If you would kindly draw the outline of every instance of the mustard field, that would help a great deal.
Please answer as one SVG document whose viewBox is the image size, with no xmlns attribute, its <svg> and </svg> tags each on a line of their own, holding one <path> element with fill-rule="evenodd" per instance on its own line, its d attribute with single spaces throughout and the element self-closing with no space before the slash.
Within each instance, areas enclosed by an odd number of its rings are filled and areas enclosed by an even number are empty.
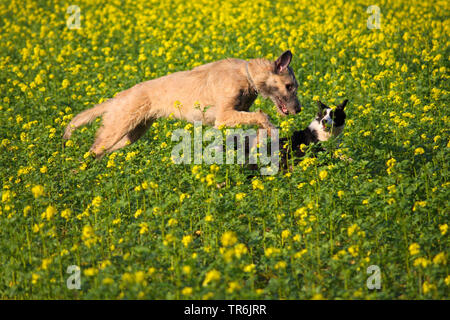
<svg viewBox="0 0 450 320">
<path fill-rule="evenodd" d="M 450 3 L 446 1 L 306 1 L 270 1 L 266 0 L 194 1 L 97 1 L 79 0 L 75 3 L 46 0 L 0 0 L 0 170 L 1 184 L 0 223 L 0 298 L 5 299 L 449 299 L 449 262 L 450 62 Z M 270 100 L 259 97 L 250 110 L 264 110 L 279 129 L 282 137 L 307 126 L 315 116 L 317 99 L 332 106 L 348 98 L 346 126 L 339 139 L 326 143 L 327 152 L 305 157 L 291 170 L 281 170 L 275 176 L 253 175 L 242 165 L 174 164 L 171 158 L 173 131 L 182 128 L 193 132 L 193 124 L 171 118 L 157 120 L 142 139 L 97 161 L 88 152 L 102 119 L 75 132 L 64 148 L 62 137 L 65 127 L 76 114 L 140 82 L 229 57 L 245 59 L 262 58 L 274 60 L 288 48 L 293 54 L 292 66 L 299 84 L 298 95 L 303 107 L 300 114 L 281 117 Z"/>
</svg>

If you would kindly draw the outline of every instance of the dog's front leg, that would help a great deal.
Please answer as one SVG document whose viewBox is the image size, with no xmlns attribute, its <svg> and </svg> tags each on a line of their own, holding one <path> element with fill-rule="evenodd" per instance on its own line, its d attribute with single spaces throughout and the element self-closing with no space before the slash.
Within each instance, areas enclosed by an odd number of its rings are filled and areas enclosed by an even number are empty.
<svg viewBox="0 0 450 320">
<path fill-rule="evenodd" d="M 226 111 L 218 114 L 215 121 L 215 127 L 217 128 L 223 125 L 231 127 L 234 127 L 239 124 L 248 125 L 256 125 L 263 129 L 267 130 L 268 136 L 271 136 L 271 130 L 276 128 L 271 122 L 268 115 L 261 111 L 255 112 L 251 112 L 231 110 Z"/>
</svg>

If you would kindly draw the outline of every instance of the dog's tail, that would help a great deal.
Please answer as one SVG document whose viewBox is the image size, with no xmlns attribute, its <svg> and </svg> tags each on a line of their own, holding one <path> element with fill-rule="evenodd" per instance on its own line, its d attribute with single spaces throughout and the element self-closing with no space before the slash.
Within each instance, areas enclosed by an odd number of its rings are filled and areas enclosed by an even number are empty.
<svg viewBox="0 0 450 320">
<path fill-rule="evenodd" d="M 71 138 L 72 132 L 81 126 L 87 124 L 91 122 L 98 117 L 105 113 L 109 104 L 109 100 L 104 102 L 82 112 L 73 118 L 67 126 L 64 133 L 63 138 L 66 140 Z"/>
</svg>

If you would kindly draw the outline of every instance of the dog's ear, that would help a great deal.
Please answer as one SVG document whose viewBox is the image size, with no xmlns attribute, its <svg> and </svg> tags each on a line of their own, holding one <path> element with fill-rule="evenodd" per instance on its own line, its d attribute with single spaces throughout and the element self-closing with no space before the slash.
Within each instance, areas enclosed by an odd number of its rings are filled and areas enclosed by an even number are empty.
<svg viewBox="0 0 450 320">
<path fill-rule="evenodd" d="M 348 99 L 345 99 L 342 103 L 337 106 L 337 109 L 344 110 L 344 109 L 348 102 Z"/>
<path fill-rule="evenodd" d="M 274 70 L 276 74 L 279 74 L 283 72 L 289 65 L 292 59 L 292 54 L 290 50 L 286 50 L 274 63 Z"/>
</svg>

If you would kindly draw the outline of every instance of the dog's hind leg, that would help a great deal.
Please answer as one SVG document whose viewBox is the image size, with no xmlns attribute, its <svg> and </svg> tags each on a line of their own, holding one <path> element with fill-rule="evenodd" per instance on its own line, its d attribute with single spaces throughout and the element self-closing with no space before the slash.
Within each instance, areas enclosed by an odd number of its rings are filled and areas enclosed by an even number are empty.
<svg viewBox="0 0 450 320">
<path fill-rule="evenodd" d="M 99 131 L 96 139 L 90 150 L 95 154 L 96 158 L 100 158 L 107 152 L 111 152 L 125 146 L 129 143 L 132 143 L 141 137 L 148 128 L 154 117 L 150 115 L 150 103 L 144 99 L 141 101 L 135 101 L 135 99 L 128 99 L 122 98 L 122 103 L 112 110 L 104 114 L 103 119 L 103 124 Z"/>
<path fill-rule="evenodd" d="M 149 120 L 144 121 L 139 124 L 126 135 L 115 144 L 106 151 L 107 152 L 109 153 L 124 147 L 133 143 L 143 136 L 149 128 L 153 122 L 155 120 L 153 119 L 147 119 Z"/>
<path fill-rule="evenodd" d="M 103 122 L 102 125 L 99 129 L 95 141 L 89 150 L 94 154 L 96 158 L 100 158 L 110 149 L 130 132 L 130 118 L 125 115 L 118 115 L 114 113 L 106 113 L 103 118 Z"/>
</svg>

